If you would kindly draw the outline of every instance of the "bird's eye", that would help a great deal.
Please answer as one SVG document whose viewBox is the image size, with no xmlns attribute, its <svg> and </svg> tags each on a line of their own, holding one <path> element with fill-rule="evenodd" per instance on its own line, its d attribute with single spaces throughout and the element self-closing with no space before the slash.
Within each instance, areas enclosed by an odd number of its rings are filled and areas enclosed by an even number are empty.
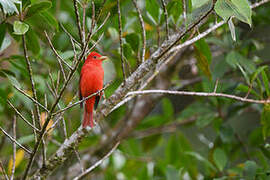
<svg viewBox="0 0 270 180">
<path fill-rule="evenodd" d="M 95 59 L 98 57 L 96 56 L 92 57 Z"/>
</svg>

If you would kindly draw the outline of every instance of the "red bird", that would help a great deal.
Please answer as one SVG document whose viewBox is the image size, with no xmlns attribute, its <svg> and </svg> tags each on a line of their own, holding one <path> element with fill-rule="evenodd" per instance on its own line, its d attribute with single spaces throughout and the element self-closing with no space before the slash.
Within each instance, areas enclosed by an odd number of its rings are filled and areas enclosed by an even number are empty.
<svg viewBox="0 0 270 180">
<path fill-rule="evenodd" d="M 104 72 L 102 65 L 102 61 L 108 58 L 106 56 L 102 56 L 96 52 L 91 52 L 88 56 L 84 63 L 81 70 L 79 88 L 79 96 L 80 100 L 89 96 L 94 93 L 95 93 L 103 88 L 103 84 Z M 92 128 L 94 127 L 93 115 L 93 111 L 94 107 L 96 110 L 99 101 L 101 97 L 102 93 L 99 94 L 94 96 L 90 98 L 85 101 L 84 106 L 83 128 L 87 128 L 85 127 L 89 126 Z M 82 108 L 82 103 L 81 106 Z"/>
</svg>

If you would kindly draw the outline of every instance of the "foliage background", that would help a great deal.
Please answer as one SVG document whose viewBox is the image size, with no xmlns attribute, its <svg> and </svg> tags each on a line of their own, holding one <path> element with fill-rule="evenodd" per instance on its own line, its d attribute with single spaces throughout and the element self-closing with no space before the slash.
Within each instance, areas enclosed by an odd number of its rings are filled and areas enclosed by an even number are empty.
<svg viewBox="0 0 270 180">
<path fill-rule="evenodd" d="M 270 153 L 269 137 L 270 109 L 269 105 L 242 102 L 220 97 L 206 97 L 167 95 L 139 96 L 113 112 L 99 123 L 100 127 L 91 132 L 82 141 L 76 151 L 50 175 L 50 179 L 70 179 L 81 173 L 81 167 L 86 168 L 104 156 L 117 138 L 114 133 L 125 130 L 127 121 L 137 121 L 131 130 L 119 139 L 123 139 L 116 151 L 88 176 L 94 179 L 184 179 L 268 179 L 270 171 L 269 163 Z M 224 18 L 234 15 L 230 27 L 226 24 L 214 31 L 209 35 L 184 49 L 175 56 L 173 62 L 167 65 L 146 89 L 160 89 L 183 90 L 199 92 L 213 92 L 217 83 L 216 91 L 244 97 L 248 94 L 249 99 L 269 99 L 269 74 L 270 41 L 269 37 L 270 19 L 270 3 L 252 10 L 252 24 L 247 9 L 244 13 L 238 9 L 227 17 L 226 10 L 215 8 L 215 12 L 199 27 L 184 38 L 180 43 L 187 41 L 190 34 L 199 34 Z M 74 55 L 69 37 L 61 27 L 61 23 L 76 40 L 80 41 L 72 1 L 13 0 L 9 1 L 0 0 L 1 8 L 0 43 L 0 125 L 11 135 L 15 111 L 7 104 L 8 99 L 28 121 L 32 119 L 31 112 L 34 108 L 34 103 L 12 87 L 15 84 L 32 96 L 31 85 L 23 51 L 21 33 L 24 27 L 19 27 L 20 32 L 16 34 L 15 22 L 19 20 L 19 11 L 24 12 L 24 23 L 30 27 L 25 34 L 26 42 L 33 70 L 39 102 L 51 106 L 55 99 L 50 88 L 57 84 L 60 69 L 55 56 L 48 43 L 44 31 L 47 31 L 56 50 L 67 63 L 72 65 Z M 106 83 L 113 82 L 105 91 L 106 97 L 110 97 L 123 81 L 119 40 L 117 1 L 111 0 L 95 0 L 96 17 L 101 11 L 97 27 L 101 24 L 110 11 L 109 19 L 99 32 L 91 38 L 90 45 L 94 44 L 103 33 L 105 33 L 95 50 L 111 58 L 104 63 Z M 123 53 L 127 62 L 126 73 L 131 74 L 140 64 L 138 60 L 143 46 L 140 23 L 132 1 L 128 0 L 121 0 L 121 16 L 123 32 Z M 161 0 L 139 0 L 137 3 L 142 12 L 146 33 L 146 60 L 157 49 L 166 38 L 166 23 Z M 168 17 L 169 34 L 181 31 L 209 9 L 209 1 L 186 0 L 184 6 L 181 0 L 167 0 L 166 5 Z M 52 156 L 59 147 L 79 126 L 82 113 L 78 105 L 64 112 L 63 116 L 66 126 L 66 136 L 62 121 L 47 134 L 46 141 L 47 157 Z M 34 147 L 35 139 L 32 129 L 17 116 L 16 140 L 30 149 Z M 12 143 L 5 135 L 0 134 L 0 159 L 6 171 L 11 174 L 13 148 Z M 72 102 L 78 101 L 78 83 L 81 63 L 59 103 L 59 110 Z M 29 156 L 17 147 L 15 177 L 21 177 L 26 167 Z M 86 28 L 91 29 L 92 5 L 87 1 L 79 1 L 79 14 L 83 13 L 81 6 L 86 5 Z M 33 165 L 32 173 L 42 166 L 42 154 L 40 150 Z M 252 4 L 257 2 L 243 0 L 234 2 L 241 10 L 246 3 Z M 45 112 L 41 110 L 41 121 L 46 121 Z M 61 73 L 59 84 L 60 88 L 64 80 Z M 140 102 L 146 107 L 138 108 Z M 77 54 L 81 50 L 77 46 Z M 66 66 L 64 71 L 69 72 Z M 110 136 L 116 139 L 111 141 Z"/>
</svg>

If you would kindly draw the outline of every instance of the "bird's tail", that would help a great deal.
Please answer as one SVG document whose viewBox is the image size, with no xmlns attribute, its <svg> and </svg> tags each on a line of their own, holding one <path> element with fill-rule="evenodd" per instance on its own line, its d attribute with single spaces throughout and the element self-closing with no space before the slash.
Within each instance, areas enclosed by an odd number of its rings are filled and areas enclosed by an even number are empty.
<svg viewBox="0 0 270 180">
<path fill-rule="evenodd" d="M 92 129 L 94 126 L 93 115 L 93 111 L 95 99 L 89 98 L 91 99 L 86 100 L 84 112 L 83 124 L 83 128 L 87 128 L 85 127 L 90 126 Z"/>
</svg>

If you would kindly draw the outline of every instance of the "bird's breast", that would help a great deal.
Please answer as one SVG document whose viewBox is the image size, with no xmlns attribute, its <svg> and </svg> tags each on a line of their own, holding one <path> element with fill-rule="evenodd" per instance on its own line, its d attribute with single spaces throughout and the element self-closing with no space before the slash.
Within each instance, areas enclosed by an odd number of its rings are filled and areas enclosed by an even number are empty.
<svg viewBox="0 0 270 180">
<path fill-rule="evenodd" d="M 104 70 L 103 69 L 101 65 L 100 67 L 88 65 L 84 65 L 81 72 L 80 87 L 82 96 L 85 97 L 90 95 L 102 89 L 103 87 Z"/>
</svg>

